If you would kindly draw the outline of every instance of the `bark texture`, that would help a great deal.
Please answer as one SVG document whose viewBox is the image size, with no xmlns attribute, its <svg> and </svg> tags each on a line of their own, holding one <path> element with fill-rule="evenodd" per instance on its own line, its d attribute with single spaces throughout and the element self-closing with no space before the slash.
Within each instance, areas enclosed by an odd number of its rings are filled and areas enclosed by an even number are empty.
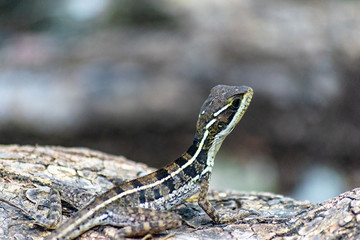
<svg viewBox="0 0 360 240">
<path fill-rule="evenodd" d="M 239 222 L 225 225 L 214 225 L 197 204 L 196 197 L 191 198 L 184 204 L 173 210 L 181 215 L 186 222 L 181 228 L 170 231 L 154 236 L 155 240 L 166 236 L 172 239 L 303 239 L 360 239 L 360 187 L 327 201 L 320 204 L 313 205 L 308 202 L 301 202 L 278 194 L 255 192 L 237 192 L 233 191 L 223 192 L 212 191 L 209 195 L 211 202 L 221 211 L 240 214 L 247 210 L 257 213 Z M 19 192 L 29 193 L 26 197 L 31 198 L 29 189 L 37 188 L 50 187 L 54 184 L 63 184 L 71 188 L 78 188 L 99 194 L 111 188 L 114 184 L 144 175 L 155 170 L 143 164 L 130 161 L 121 156 L 115 156 L 83 148 L 69 148 L 49 146 L 36 146 L 0 145 L 0 198 L 6 199 L 16 204 L 19 203 Z M 22 214 L 19 210 L 0 201 L 0 239 L 42 239 L 51 232 L 40 227 L 29 224 L 29 219 Z M 115 228 L 107 226 L 93 229 L 82 235 L 79 239 L 109 239 Z M 69 205 L 64 204 L 64 219 L 70 216 L 75 210 Z M 34 203 L 26 200 L 25 205 L 30 208 L 34 208 Z M 39 206 L 39 211 L 46 214 L 46 207 Z"/>
</svg>

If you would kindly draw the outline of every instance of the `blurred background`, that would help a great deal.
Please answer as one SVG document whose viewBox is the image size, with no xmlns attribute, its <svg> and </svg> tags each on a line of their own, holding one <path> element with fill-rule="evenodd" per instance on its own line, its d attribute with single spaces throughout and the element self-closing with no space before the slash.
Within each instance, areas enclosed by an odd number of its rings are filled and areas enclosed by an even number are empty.
<svg viewBox="0 0 360 240">
<path fill-rule="evenodd" d="M 223 145 L 216 159 L 212 183 L 212 188 L 263 191 L 269 191 L 289 195 L 300 200 L 323 201 L 360 185 L 360 1 L 239 0 L 235 1 L 210 0 L 192 1 L 131 1 L 92 0 L 38 1 L 0 0 L 0 144 L 25 144 L 82 146 L 124 156 L 158 168 L 176 159 L 191 144 L 199 109 L 212 87 L 219 84 L 252 86 L 255 95 L 246 115 Z"/>
</svg>

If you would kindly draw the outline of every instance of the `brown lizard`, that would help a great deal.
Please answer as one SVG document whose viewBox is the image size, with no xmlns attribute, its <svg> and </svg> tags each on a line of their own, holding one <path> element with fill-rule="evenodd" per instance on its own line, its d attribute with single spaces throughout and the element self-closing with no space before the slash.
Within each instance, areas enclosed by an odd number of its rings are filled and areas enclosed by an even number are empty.
<svg viewBox="0 0 360 240">
<path fill-rule="evenodd" d="M 121 227 L 113 238 L 140 236 L 149 233 L 158 233 L 168 229 L 181 227 L 182 220 L 176 213 L 164 211 L 179 205 L 199 191 L 198 204 L 216 224 L 230 223 L 241 219 L 249 215 L 234 216 L 222 215 L 213 207 L 207 198 L 210 178 L 215 156 L 227 135 L 231 132 L 247 110 L 253 95 L 253 91 L 250 87 L 242 86 L 232 86 L 218 85 L 212 89 L 210 94 L 202 106 L 200 112 L 193 143 L 183 155 L 168 165 L 154 172 L 147 175 L 116 186 L 96 198 L 61 225 L 57 227 L 61 217 L 61 203 L 59 193 L 52 189 L 48 216 L 39 216 L 21 207 L 18 207 L 28 216 L 35 219 L 34 223 L 49 228 L 56 228 L 47 239 L 73 239 L 95 226 L 102 225 L 110 225 Z M 85 194 L 86 201 L 92 198 Z"/>
</svg>

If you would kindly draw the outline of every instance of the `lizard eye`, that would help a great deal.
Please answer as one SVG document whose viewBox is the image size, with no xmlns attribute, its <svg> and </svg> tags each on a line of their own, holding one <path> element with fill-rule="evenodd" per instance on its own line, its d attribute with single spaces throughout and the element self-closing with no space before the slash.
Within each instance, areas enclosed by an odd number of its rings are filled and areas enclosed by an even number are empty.
<svg viewBox="0 0 360 240">
<path fill-rule="evenodd" d="M 239 108 L 240 104 L 240 98 L 237 98 L 233 100 L 231 106 L 231 107 L 235 109 Z"/>
</svg>

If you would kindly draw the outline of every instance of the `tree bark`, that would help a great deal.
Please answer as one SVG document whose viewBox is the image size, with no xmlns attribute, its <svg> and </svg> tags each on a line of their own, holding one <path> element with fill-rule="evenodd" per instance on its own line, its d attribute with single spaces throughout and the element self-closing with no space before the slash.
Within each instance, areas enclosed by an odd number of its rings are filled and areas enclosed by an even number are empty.
<svg viewBox="0 0 360 240">
<path fill-rule="evenodd" d="M 295 239 L 360 239 L 360 188 L 356 188 L 330 200 L 314 205 L 308 202 L 297 201 L 288 197 L 271 193 L 230 191 L 226 192 L 211 191 L 209 197 L 214 206 L 221 211 L 236 214 L 244 213 L 248 210 L 256 213 L 239 222 L 223 225 L 214 225 L 208 217 L 197 204 L 196 197 L 191 198 L 185 203 L 173 210 L 183 217 L 184 223 L 181 228 L 168 231 L 152 237 L 159 239 L 167 236 L 172 239 Z M 8 200 L 16 204 L 19 204 L 19 193 L 33 188 L 52 187 L 54 183 L 62 183 L 71 188 L 80 188 L 98 195 L 118 183 L 144 175 L 155 170 L 143 164 L 130 161 L 121 156 L 115 156 L 84 148 L 69 148 L 49 146 L 36 146 L 0 145 L 0 198 Z M 52 231 L 28 223 L 30 221 L 22 212 L 4 202 L 0 202 L 0 239 L 42 239 Z M 81 236 L 80 239 L 107 239 L 114 232 L 115 228 L 110 226 L 105 226 L 92 229 Z M 77 210 L 68 205 L 64 204 L 64 220 Z M 30 208 L 34 208 L 34 203 L 27 201 L 23 204 Z M 46 215 L 46 208 L 39 206 L 39 211 Z"/>
</svg>

